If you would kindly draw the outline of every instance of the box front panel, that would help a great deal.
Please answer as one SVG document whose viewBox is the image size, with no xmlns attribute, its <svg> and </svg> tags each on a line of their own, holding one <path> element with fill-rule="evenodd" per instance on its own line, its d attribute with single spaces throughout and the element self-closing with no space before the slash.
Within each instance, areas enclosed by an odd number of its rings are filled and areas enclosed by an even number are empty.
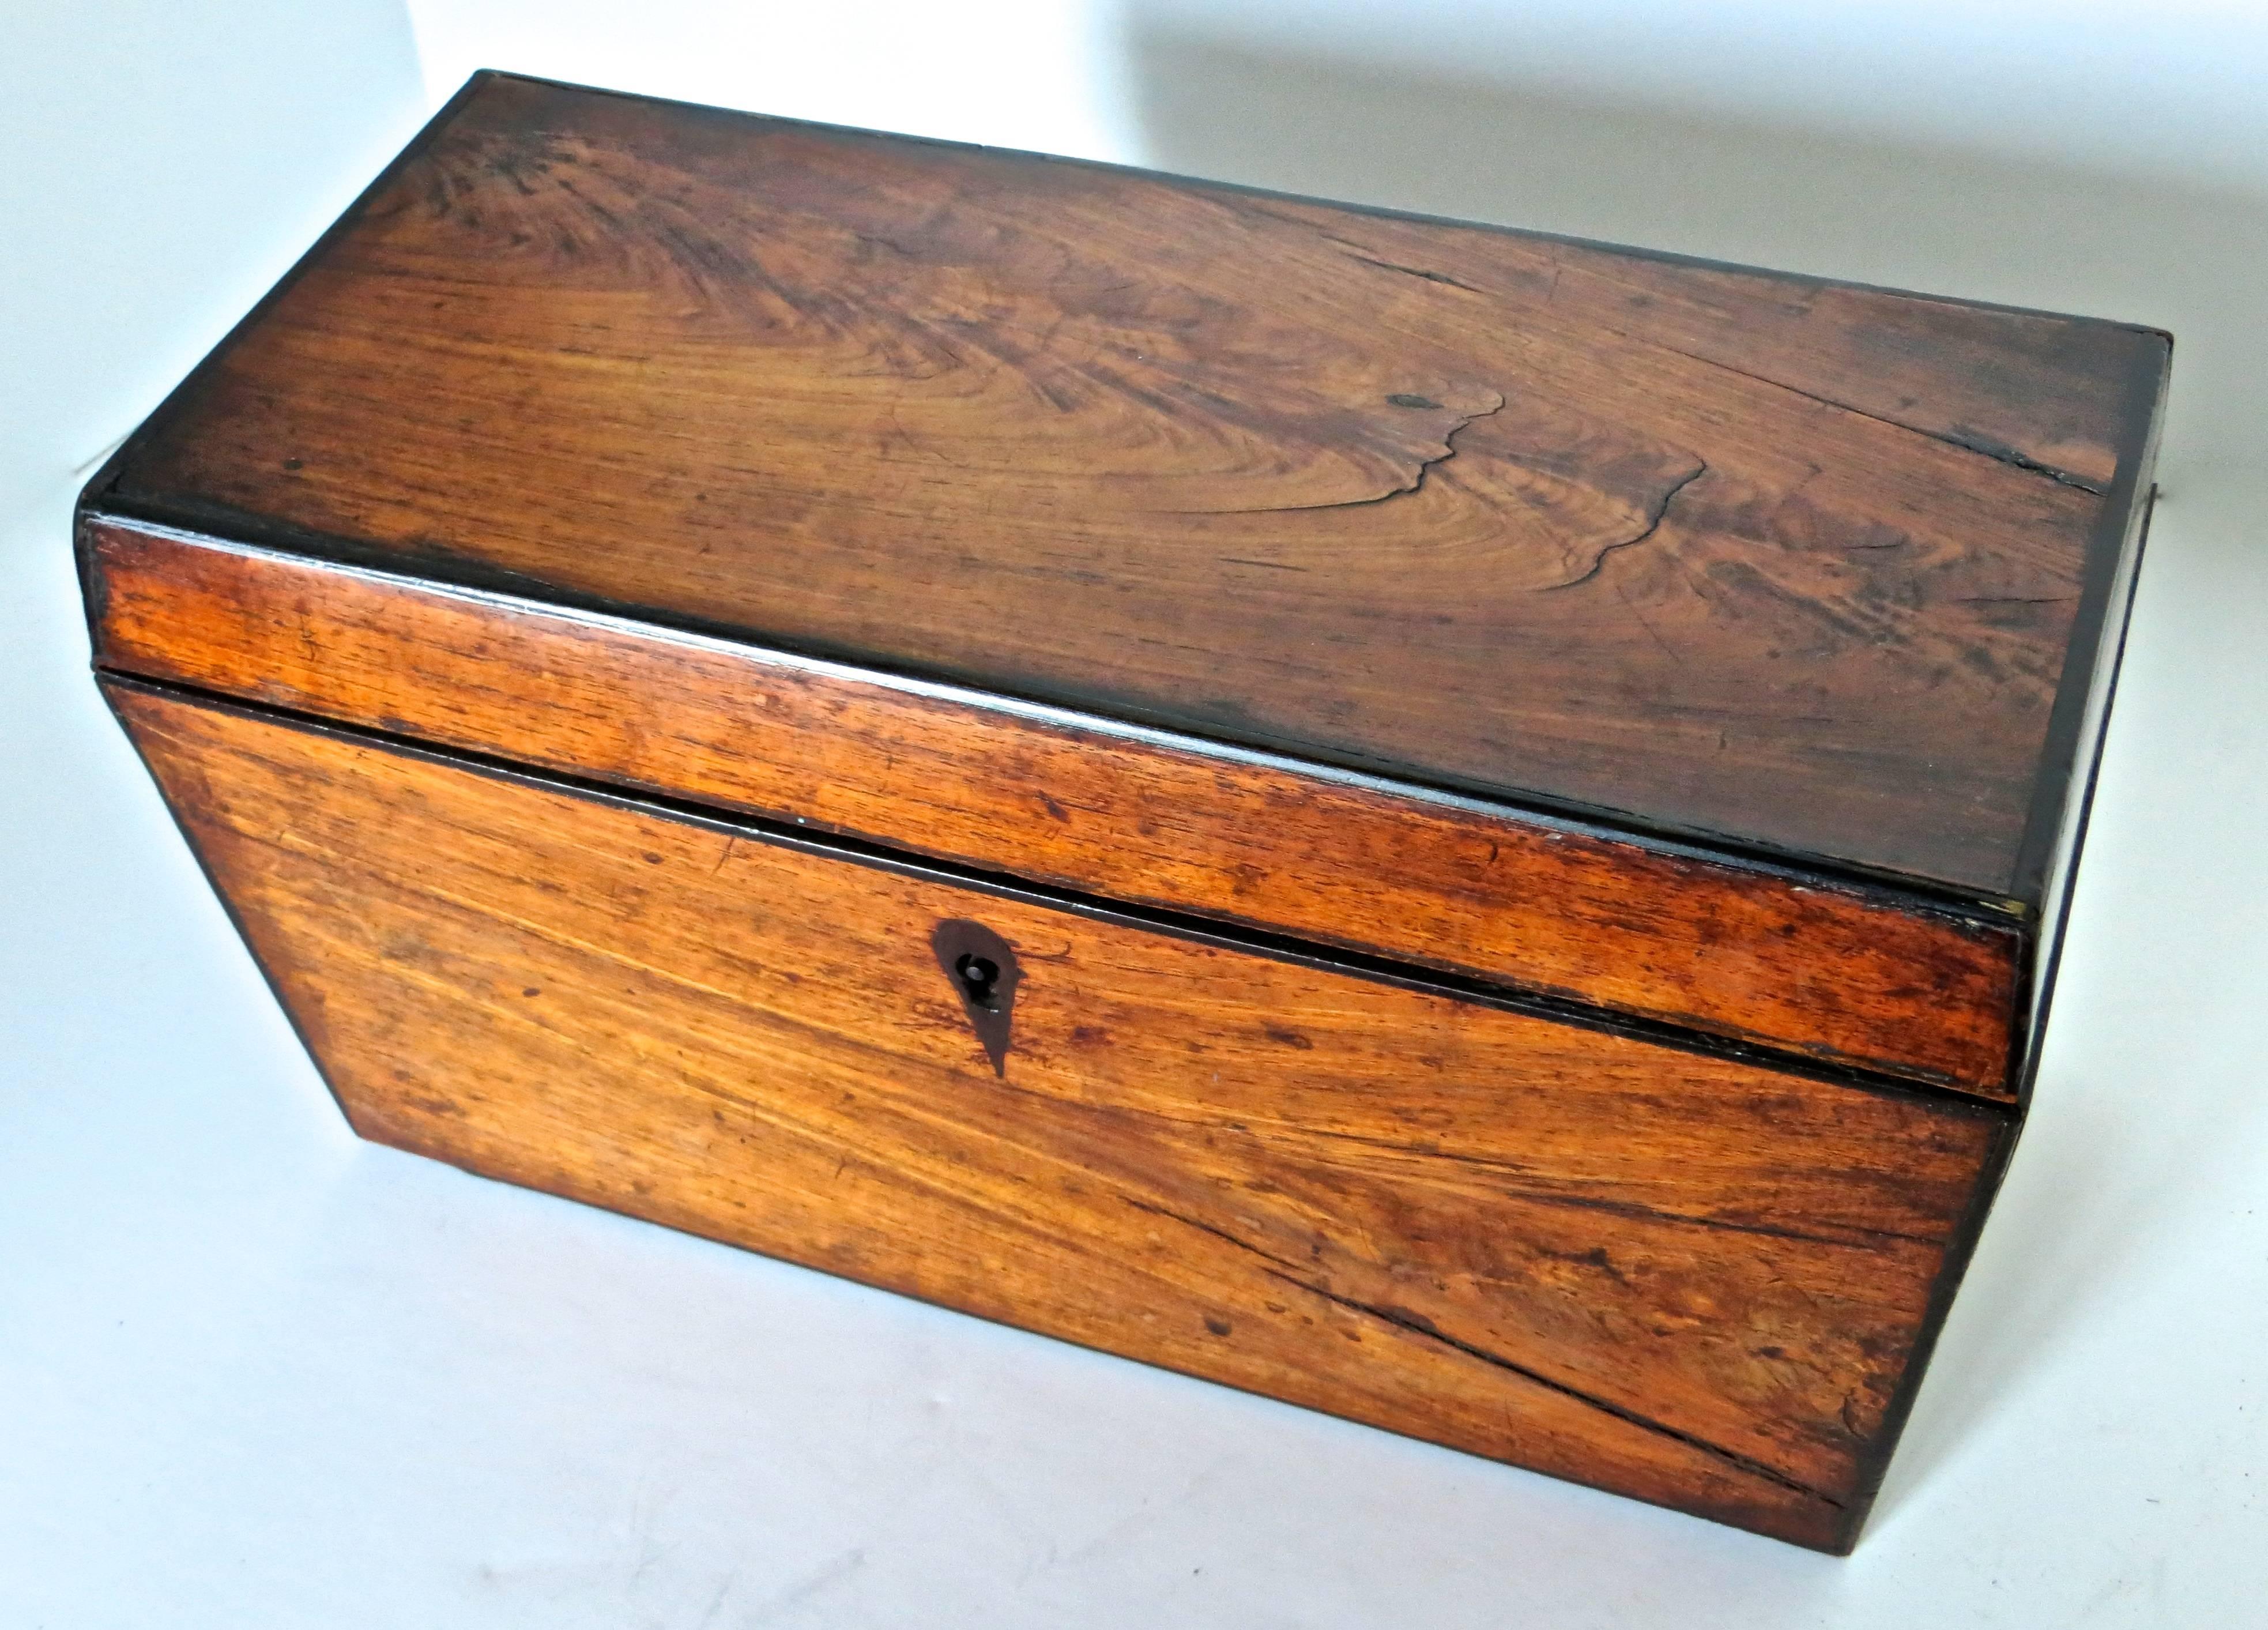
<svg viewBox="0 0 2268 1630">
<path fill-rule="evenodd" d="M 114 681 L 109 694 L 359 1132 L 385 1142 L 989 1317 L 1824 1548 L 1848 1542 L 1971 1206 L 2012 1123 L 1992 1107 L 1810 1079 L 993 889 Z"/>
</svg>

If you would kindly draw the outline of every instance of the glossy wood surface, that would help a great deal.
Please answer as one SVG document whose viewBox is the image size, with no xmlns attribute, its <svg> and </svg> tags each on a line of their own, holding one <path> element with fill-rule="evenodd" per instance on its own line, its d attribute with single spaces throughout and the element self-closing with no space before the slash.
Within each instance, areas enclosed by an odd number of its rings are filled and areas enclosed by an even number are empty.
<svg viewBox="0 0 2268 1630">
<path fill-rule="evenodd" d="M 1965 918 L 1884 892 L 1834 886 L 1458 803 L 1028 712 L 726 644 L 119 523 L 95 521 L 86 535 L 98 660 L 120 669 L 623 785 L 812 826 L 1112 899 L 1190 911 L 1827 1058 L 2007 1097 L 2021 941 L 2014 926 Z"/>
<path fill-rule="evenodd" d="M 1980 1186 L 1995 1167 L 2012 1114 L 1948 1096 L 1870 1091 L 1616 1035 L 773 842 L 735 830 L 112 681 L 112 699 L 360 1132 L 452 1162 L 1027 1327 L 1829 1549 L 1851 1539 Z M 999 1074 L 939 959 L 939 925 L 973 922 L 1013 948 L 1020 974 Z"/>
<path fill-rule="evenodd" d="M 437 576 L 597 603 L 1211 736 L 2038 906 L 2038 859 L 2074 748 L 2048 728 L 2089 572 L 2105 569 L 2135 498 L 2167 355 L 2164 336 L 2118 325 L 1960 305 L 1007 154 L 895 140 L 491 77 L 477 83 L 343 229 L 124 454 L 97 504 Z"/>
</svg>

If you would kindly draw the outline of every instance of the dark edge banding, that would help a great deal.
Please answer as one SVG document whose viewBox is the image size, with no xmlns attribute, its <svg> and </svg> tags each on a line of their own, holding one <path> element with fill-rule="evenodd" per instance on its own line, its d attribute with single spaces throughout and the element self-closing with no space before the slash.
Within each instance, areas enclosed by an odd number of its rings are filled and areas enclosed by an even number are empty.
<svg viewBox="0 0 2268 1630">
<path fill-rule="evenodd" d="M 2002 1101 L 1885 1072 L 1766 1048 L 1668 1022 L 1507 988 L 1397 961 L 1163 909 L 1117 903 L 943 860 L 917 858 L 883 845 L 652 793 L 630 793 L 611 785 L 467 749 L 439 749 L 422 741 L 284 708 L 250 704 L 188 685 L 104 670 L 98 677 L 107 690 L 139 693 L 370 747 L 408 758 L 703 828 L 716 833 L 1101 922 L 1602 1033 L 1878 1095 L 1923 1099 L 1990 1119 L 2006 1118 L 2012 1107 Z"/>
<path fill-rule="evenodd" d="M 2014 1101 L 2021 1107 L 2029 1103 L 2037 1074 L 2069 920 L 2084 859 L 2085 845 L 2139 581 L 2156 496 L 2154 487 L 2143 513 L 2133 546 L 2131 573 L 2116 626 L 2116 640 L 2110 652 L 2100 717 L 2089 753 L 2078 806 L 2071 822 L 2068 851 L 2051 898 L 2051 916 L 2041 924 L 2027 954 L 2037 962 L 2034 977 L 2020 966 L 2017 991 L 2019 1020 L 2010 1052 Z"/>
</svg>

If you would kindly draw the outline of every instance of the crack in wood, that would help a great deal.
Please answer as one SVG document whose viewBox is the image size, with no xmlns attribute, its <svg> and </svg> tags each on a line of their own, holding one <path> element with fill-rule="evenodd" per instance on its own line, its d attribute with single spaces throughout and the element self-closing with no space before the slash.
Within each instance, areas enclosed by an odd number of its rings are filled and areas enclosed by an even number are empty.
<svg viewBox="0 0 2268 1630">
<path fill-rule="evenodd" d="M 1580 586 L 1599 576 L 1609 556 L 1649 541 L 1663 524 L 1673 502 L 1685 489 L 1708 472 L 1708 462 L 1696 455 L 1696 467 L 1669 486 L 1654 506 L 1644 528 L 1632 537 L 1606 545 L 1599 550 L 1589 568 L 1577 577 L 1547 586 L 1539 592 L 1554 592 Z M 1654 631 L 1640 619 L 1651 635 Z M 1657 644 L 1660 643 L 1659 634 L 1653 635 Z"/>
<path fill-rule="evenodd" d="M 1349 257 L 1361 263 L 1382 269 L 1459 289 L 1468 292 L 1481 293 L 1484 291 L 1446 274 L 1386 261 L 1349 249 Z M 1333 242 L 1344 242 L 1334 238 Z"/>
<path fill-rule="evenodd" d="M 1896 1229 L 1850 1224 L 1845 1234 L 1822 1234 L 1778 1226 L 1676 1212 L 1606 1197 L 1549 1191 L 1504 1179 L 1528 1176 L 1525 1169 L 1482 1155 L 1308 1126 L 1290 1129 L 1302 1136 L 1344 1143 L 1484 1174 L 1491 1193 L 1512 1203 L 1590 1211 L 1631 1220 L 1852 1250 L 1870 1250 L 1901 1244 L 1940 1250 L 1943 1240 Z M 1241 1132 L 1264 1144 L 1272 1142 L 1263 1132 L 1215 1118 L 1171 1116 L 1155 1109 L 1062 1100 L 1040 1090 L 1009 1087 L 1042 1102 L 1071 1107 L 1101 1117 L 1159 1122 L 1211 1133 Z M 1160 1206 L 1127 1199 L 1125 1203 L 1245 1244 L 1210 1225 Z M 1319 1152 L 1290 1150 L 1275 1141 L 1277 1152 L 1337 1169 L 1339 1164 Z"/>
<path fill-rule="evenodd" d="M 1377 1319 L 1398 1330 L 1429 1339 L 1648 1432 L 1684 1444 L 1750 1475 L 1840 1510 L 1844 1503 L 1831 1495 L 1758 1461 L 1569 1384 L 1444 1331 L 1430 1318 L 1402 1307 L 1368 1302 L 1332 1291 L 1300 1276 L 1297 1264 L 1253 1244 L 1232 1232 L 1154 1204 L 1122 1195 L 1124 1203 L 1138 1210 L 1169 1219 L 1212 1236 L 1262 1260 L 1263 1274 L 1338 1307 Z"/>
<path fill-rule="evenodd" d="M 1872 1249 L 1867 1241 L 1882 1241 L 1937 1248 L 1942 1240 L 1894 1229 L 1852 1225 L 1847 1237 L 1815 1233 L 1764 1223 L 1742 1221 L 1664 1210 L 1638 1203 L 1595 1196 L 1548 1191 L 1503 1179 L 1506 1176 L 1527 1177 L 1528 1169 L 1475 1154 L 1426 1147 L 1315 1127 L 1300 1127 L 1302 1135 L 1357 1144 L 1415 1158 L 1439 1161 L 1490 1174 L 1495 1193 L 1516 1202 L 1595 1211 L 1622 1217 L 1793 1242 L 1858 1250 Z M 1183 1123 L 1207 1126 L 1204 1121 Z"/>
<path fill-rule="evenodd" d="M 1272 1267 L 1261 1270 L 1269 1276 L 1345 1309 L 1371 1317 L 1396 1329 L 1426 1339 L 1651 1433 L 1684 1444 L 1760 1479 L 1841 1510 L 1844 1502 L 1769 1465 L 1559 1381 L 1444 1331 L 1426 1317 L 1393 1305 L 1372 1304 L 1328 1290 Z"/>
<path fill-rule="evenodd" d="M 1770 387 L 1812 402 L 2015 468 L 2099 497 L 2104 489 L 2068 471 L 2034 458 L 2010 446 L 1957 427 L 1942 433 L 1903 422 L 1698 353 L 1658 341 L 1649 341 L 1655 348 Z"/>
<path fill-rule="evenodd" d="M 1286 1269 L 1298 1269 L 1301 1265 L 1268 1251 L 1227 1230 L 1161 1206 L 1122 1194 L 1119 1199 L 1130 1208 L 1171 1221 L 1213 1236 L 1236 1248 Z"/>
<path fill-rule="evenodd" d="M 1312 504 L 1278 505 L 1232 509 L 1160 512 L 1178 514 L 1265 514 L 1342 510 L 1381 505 L 1421 492 L 1432 469 L 1455 455 L 1454 438 L 1472 424 L 1491 417 L 1505 408 L 1507 399 L 1499 392 L 1491 392 L 1495 398 L 1493 405 L 1479 412 L 1461 415 L 1459 422 L 1444 435 L 1441 453 L 1420 460 L 1410 479 L 1383 492 L 1362 498 Z"/>
</svg>

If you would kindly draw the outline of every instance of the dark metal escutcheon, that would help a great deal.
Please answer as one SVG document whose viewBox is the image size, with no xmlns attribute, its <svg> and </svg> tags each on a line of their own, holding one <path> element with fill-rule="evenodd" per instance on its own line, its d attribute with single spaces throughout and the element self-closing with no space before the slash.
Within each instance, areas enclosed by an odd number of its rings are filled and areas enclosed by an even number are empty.
<svg viewBox="0 0 2268 1630">
<path fill-rule="evenodd" d="M 932 933 L 932 944 L 938 963 L 962 1002 L 964 1010 L 998 1075 L 1005 1079 L 1006 1058 L 1010 1045 L 1013 997 L 1021 973 L 1012 948 L 1003 937 L 979 922 L 961 918 L 942 919 Z"/>
</svg>

